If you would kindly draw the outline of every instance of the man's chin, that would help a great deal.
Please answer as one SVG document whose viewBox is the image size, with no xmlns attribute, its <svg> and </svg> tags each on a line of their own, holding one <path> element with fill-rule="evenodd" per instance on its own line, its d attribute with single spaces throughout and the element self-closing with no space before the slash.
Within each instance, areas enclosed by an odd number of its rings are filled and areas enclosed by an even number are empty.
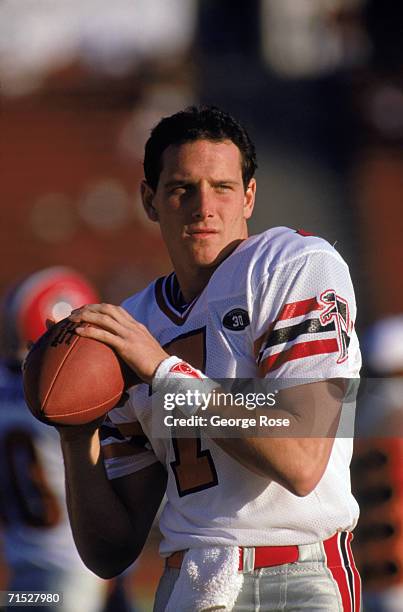
<svg viewBox="0 0 403 612">
<path fill-rule="evenodd" d="M 205 257 L 201 258 L 199 257 L 193 258 L 193 262 L 195 266 L 196 267 L 200 269 L 209 269 L 214 268 L 221 263 L 222 259 L 218 255 L 215 257 Z"/>
<path fill-rule="evenodd" d="M 233 251 L 242 241 L 242 239 L 238 239 L 233 241 L 229 244 L 219 250 L 215 249 L 206 250 L 202 251 L 191 252 L 189 258 L 193 262 L 195 266 L 201 269 L 208 269 L 215 268 L 225 259 L 230 255 Z"/>
</svg>

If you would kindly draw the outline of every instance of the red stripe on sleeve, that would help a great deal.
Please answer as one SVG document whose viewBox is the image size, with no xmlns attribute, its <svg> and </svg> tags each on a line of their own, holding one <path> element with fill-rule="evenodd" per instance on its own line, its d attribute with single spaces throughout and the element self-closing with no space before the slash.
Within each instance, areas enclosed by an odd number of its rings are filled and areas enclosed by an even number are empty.
<svg viewBox="0 0 403 612">
<path fill-rule="evenodd" d="M 343 612 L 353 612 L 348 581 L 344 567 L 342 557 L 339 550 L 339 545 L 340 533 L 338 533 L 336 537 L 333 537 L 323 542 L 326 555 L 326 564 L 332 575 L 339 589 L 343 607 Z"/>
<path fill-rule="evenodd" d="M 278 368 L 285 363 L 289 361 L 320 354 L 326 354 L 336 352 L 339 350 L 337 339 L 327 339 L 325 340 L 316 340 L 308 342 L 304 342 L 296 344 L 288 349 L 278 353 L 269 356 L 262 362 L 261 367 L 264 375 L 265 374 Z"/>
<path fill-rule="evenodd" d="M 285 304 L 281 311 L 279 316 L 275 322 L 289 319 L 306 314 L 312 311 L 322 309 L 322 306 L 318 303 L 316 298 L 314 297 L 308 299 L 291 303 Z"/>
</svg>

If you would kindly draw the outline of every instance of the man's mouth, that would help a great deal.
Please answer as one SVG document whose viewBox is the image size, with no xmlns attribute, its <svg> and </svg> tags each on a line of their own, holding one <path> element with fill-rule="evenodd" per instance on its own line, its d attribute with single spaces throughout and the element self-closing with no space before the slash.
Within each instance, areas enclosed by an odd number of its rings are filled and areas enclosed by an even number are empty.
<svg viewBox="0 0 403 612">
<path fill-rule="evenodd" d="M 191 229 L 187 230 L 187 232 L 190 236 L 201 237 L 199 238 L 211 236 L 219 233 L 218 232 L 218 231 L 214 229 L 208 228 L 199 228 L 195 229 Z"/>
</svg>

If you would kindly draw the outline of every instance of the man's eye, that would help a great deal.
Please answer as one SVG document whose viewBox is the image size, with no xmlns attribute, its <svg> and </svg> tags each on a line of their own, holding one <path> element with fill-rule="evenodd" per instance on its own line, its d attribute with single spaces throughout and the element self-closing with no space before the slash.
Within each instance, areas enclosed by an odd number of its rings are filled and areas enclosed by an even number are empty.
<svg viewBox="0 0 403 612">
<path fill-rule="evenodd" d="M 170 194 L 175 195 L 181 195 L 185 193 L 186 193 L 187 187 L 184 185 L 179 185 L 170 189 Z"/>
<path fill-rule="evenodd" d="M 216 189 L 221 192 L 226 192 L 231 190 L 232 189 L 231 185 L 225 184 L 220 184 L 216 186 Z"/>
</svg>

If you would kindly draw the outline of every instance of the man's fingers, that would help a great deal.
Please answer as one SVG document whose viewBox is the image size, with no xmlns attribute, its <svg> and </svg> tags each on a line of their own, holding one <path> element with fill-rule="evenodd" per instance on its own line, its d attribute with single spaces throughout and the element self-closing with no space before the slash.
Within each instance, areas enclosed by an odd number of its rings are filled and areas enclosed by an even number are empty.
<svg viewBox="0 0 403 612">
<path fill-rule="evenodd" d="M 68 318 L 76 322 L 81 320 L 90 322 L 90 317 L 95 313 L 108 316 L 118 322 L 133 322 L 134 320 L 128 312 L 119 306 L 104 303 L 98 304 L 90 304 L 73 310 Z"/>
<path fill-rule="evenodd" d="M 98 311 L 101 304 L 86 304 L 72 310 L 69 316 L 69 318 L 73 316 L 76 316 L 86 311 L 94 311 L 94 312 Z"/>
<path fill-rule="evenodd" d="M 135 320 L 123 307 L 119 306 L 118 308 L 120 315 L 126 319 L 126 320 L 131 321 Z"/>
<path fill-rule="evenodd" d="M 104 328 L 88 325 L 90 326 L 80 326 L 75 329 L 75 332 L 80 336 L 97 340 L 109 345 L 113 348 L 118 351 L 122 348 L 124 341 L 120 336 L 115 333 Z"/>
<path fill-rule="evenodd" d="M 97 312 L 93 312 L 87 311 L 69 318 L 77 323 L 88 323 L 98 327 L 93 328 L 85 327 L 81 328 L 87 330 L 92 329 L 102 329 L 110 332 L 115 335 L 123 335 L 125 332 L 124 327 L 121 323 L 110 316 Z M 82 330 L 79 326 L 76 330 L 78 333 Z"/>
</svg>

